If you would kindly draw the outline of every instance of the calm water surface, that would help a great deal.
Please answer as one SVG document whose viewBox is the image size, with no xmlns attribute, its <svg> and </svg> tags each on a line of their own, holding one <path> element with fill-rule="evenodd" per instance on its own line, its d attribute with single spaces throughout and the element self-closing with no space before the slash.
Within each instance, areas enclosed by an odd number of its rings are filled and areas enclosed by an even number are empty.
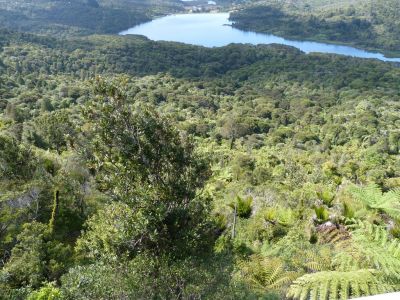
<svg viewBox="0 0 400 300">
<path fill-rule="evenodd" d="M 204 14 L 190 14 L 172 15 L 160 18 L 137 26 L 120 33 L 122 35 L 132 34 L 143 35 L 152 40 L 172 41 L 209 47 L 215 47 L 224 46 L 232 43 L 265 44 L 277 43 L 295 47 L 307 53 L 314 52 L 331 53 L 362 58 L 373 58 L 385 61 L 400 62 L 400 58 L 386 58 L 383 54 L 379 53 L 370 52 L 347 46 L 306 41 L 301 41 L 289 40 L 273 35 L 242 31 L 231 27 L 232 22 L 228 20 L 230 14 L 226 13 L 206 13 Z"/>
</svg>

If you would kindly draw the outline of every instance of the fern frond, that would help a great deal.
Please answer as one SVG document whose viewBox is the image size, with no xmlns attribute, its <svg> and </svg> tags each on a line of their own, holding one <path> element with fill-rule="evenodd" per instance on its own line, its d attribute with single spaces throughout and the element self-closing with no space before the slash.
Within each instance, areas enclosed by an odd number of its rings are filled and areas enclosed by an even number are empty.
<svg viewBox="0 0 400 300">
<path fill-rule="evenodd" d="M 378 208 L 382 209 L 384 211 L 390 216 L 393 218 L 399 218 L 400 214 L 400 191 L 399 189 L 395 189 L 383 194 L 381 198 L 377 203 Z"/>
<path fill-rule="evenodd" d="M 326 247 L 321 247 L 310 249 L 312 250 L 307 250 L 303 253 L 303 257 L 304 261 L 303 264 L 309 272 L 315 272 L 319 271 L 328 270 L 331 268 L 332 262 L 332 252 L 330 248 L 325 246 Z"/>
<path fill-rule="evenodd" d="M 333 271 L 327 271 L 310 274 L 307 274 L 299 278 L 291 285 L 287 294 L 288 298 L 298 299 L 302 300 L 311 299 L 331 300 L 336 299 L 348 299 L 355 296 L 366 296 L 384 292 L 393 291 L 393 286 L 382 281 L 376 276 L 372 270 L 363 269 L 361 270 L 345 272 Z"/>
<path fill-rule="evenodd" d="M 374 269 L 384 274 L 387 278 L 400 280 L 400 241 L 396 239 L 390 239 L 386 229 L 383 227 L 366 222 L 359 222 L 348 227 L 352 229 L 351 236 L 351 240 L 340 242 L 335 245 L 337 253 L 333 260 L 333 263 L 339 271 L 350 270 L 359 268 L 370 269 Z"/>
<path fill-rule="evenodd" d="M 361 187 L 354 187 L 350 188 L 350 192 L 354 198 L 364 204 L 368 209 L 374 209 L 379 211 L 384 212 L 391 217 L 396 219 L 400 219 L 400 189 L 395 189 L 383 194 L 379 186 L 375 184 L 372 184 L 367 186 Z"/>
<path fill-rule="evenodd" d="M 335 256 L 334 256 L 332 260 L 332 264 L 336 270 L 341 271 L 352 271 L 357 270 L 361 268 L 361 263 L 363 259 L 363 255 L 355 245 L 350 241 L 343 241 L 336 244 L 335 248 L 337 252 Z"/>
<path fill-rule="evenodd" d="M 287 271 L 285 264 L 281 260 L 276 258 L 270 259 L 263 257 L 259 255 L 253 255 L 249 261 L 243 261 L 238 264 L 241 270 L 241 277 L 247 282 L 255 288 L 263 291 L 278 290 L 283 287 L 288 285 L 295 279 L 300 275 L 295 272 Z"/>
</svg>

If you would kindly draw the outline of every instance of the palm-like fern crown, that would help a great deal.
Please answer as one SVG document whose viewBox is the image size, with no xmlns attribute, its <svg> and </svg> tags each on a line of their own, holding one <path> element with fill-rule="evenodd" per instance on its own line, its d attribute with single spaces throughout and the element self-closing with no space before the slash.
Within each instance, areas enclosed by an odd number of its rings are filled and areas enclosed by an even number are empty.
<svg viewBox="0 0 400 300">
<path fill-rule="evenodd" d="M 353 265 L 359 268 L 371 268 L 376 270 L 379 272 L 389 280 L 396 280 L 400 279 L 400 243 L 398 239 L 391 239 L 386 229 L 380 226 L 364 222 L 359 222 L 360 223 L 348 227 L 354 229 L 352 233 L 352 243 L 348 243 L 347 246 L 338 244 L 340 252 L 347 254 L 353 258 Z M 354 255 L 355 252 L 359 255 Z"/>
<path fill-rule="evenodd" d="M 293 226 L 287 235 L 275 244 L 267 253 L 267 257 L 255 256 L 241 266 L 243 275 L 248 282 L 262 291 L 275 290 L 281 290 L 290 285 L 286 296 L 291 299 L 319 299 L 323 300 L 346 299 L 400 290 L 400 241 L 390 235 L 386 227 L 355 219 L 345 219 L 347 225 L 343 225 L 325 222 L 314 228 L 317 239 L 313 243 L 309 243 L 301 232 L 300 226 Z M 385 193 L 376 185 L 369 185 L 364 187 L 352 187 L 350 191 L 353 199 L 363 205 L 356 205 L 363 211 L 371 211 L 382 220 L 386 221 L 391 218 L 400 221 L 400 190 L 393 190 Z M 278 214 L 274 209 L 273 213 L 266 214 L 265 219 L 270 222 L 277 223 Z M 284 260 L 269 259 L 268 256 L 279 256 Z M 289 272 L 286 266 L 300 273 Z M 358 214 L 347 213 L 354 218 Z"/>
<path fill-rule="evenodd" d="M 364 295 L 370 295 L 392 291 L 399 287 L 400 279 L 400 242 L 396 239 L 391 239 L 388 234 L 385 228 L 365 222 L 359 222 L 348 227 L 352 238 L 338 240 L 333 244 L 332 259 L 331 265 L 334 271 L 321 271 L 314 273 L 304 275 L 296 280 L 290 287 L 287 297 L 297 299 L 347 299 L 351 297 L 356 297 Z"/>
<path fill-rule="evenodd" d="M 259 290 L 264 291 L 278 290 L 285 285 L 287 287 L 294 279 L 298 277 L 298 274 L 294 272 L 288 271 L 283 261 L 277 258 L 270 259 L 259 255 L 253 255 L 250 259 L 250 261 L 242 262 L 238 265 L 241 269 L 241 274 L 242 278 L 255 288 Z"/>
</svg>

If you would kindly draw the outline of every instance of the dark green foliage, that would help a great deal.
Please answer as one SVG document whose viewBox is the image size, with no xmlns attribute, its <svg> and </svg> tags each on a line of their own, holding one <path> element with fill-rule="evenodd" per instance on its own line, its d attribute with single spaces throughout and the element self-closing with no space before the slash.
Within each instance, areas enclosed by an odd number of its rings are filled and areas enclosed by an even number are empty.
<svg viewBox="0 0 400 300">
<path fill-rule="evenodd" d="M 73 146 L 74 135 L 77 135 L 73 124 L 69 118 L 67 111 L 61 111 L 63 110 L 44 114 L 39 117 L 34 119 L 31 124 L 27 125 L 23 133 L 23 139 L 28 142 L 40 148 L 57 150 L 59 152 L 66 150 L 68 146 Z"/>
<path fill-rule="evenodd" d="M 98 263 L 88 266 L 77 266 L 62 278 L 63 286 L 62 291 L 67 297 L 75 299 L 119 299 L 125 297 L 132 299 L 155 299 L 204 298 L 208 299 L 215 297 L 219 299 L 254 299 L 256 293 L 249 290 L 244 286 L 229 285 L 231 269 L 229 259 L 217 257 L 212 260 L 204 260 L 193 258 L 188 258 L 184 260 L 174 261 L 164 257 L 154 257 L 145 252 L 132 260 L 123 264 L 108 264 Z"/>
<path fill-rule="evenodd" d="M 31 179 L 33 175 L 37 166 L 35 156 L 29 146 L 21 144 L 19 145 L 16 140 L 5 136 L 0 136 L 0 180 L 26 180 Z"/>
<path fill-rule="evenodd" d="M 130 103 L 123 90 L 105 81 L 100 80 L 96 87 L 100 97 L 93 101 L 84 111 L 84 116 L 88 122 L 96 120 L 91 126 L 88 136 L 94 145 L 96 159 L 95 163 L 107 176 L 101 175 L 113 181 L 112 186 L 116 189 L 117 179 L 125 175 L 130 182 L 129 187 L 132 191 L 132 195 L 128 191 L 127 187 L 123 188 L 124 192 L 117 195 L 127 202 L 135 201 L 135 194 L 141 190 L 143 185 L 149 185 L 158 191 L 153 192 L 162 200 L 175 199 L 181 201 L 187 201 L 195 196 L 195 190 L 202 185 L 208 174 L 206 162 L 202 162 L 194 151 L 194 146 L 190 140 L 179 135 L 178 131 L 173 128 L 168 120 L 157 113 L 153 107 L 145 105 Z M 128 174 L 133 172 L 134 176 Z"/>
<path fill-rule="evenodd" d="M 191 252 L 197 249 L 197 243 L 192 237 L 205 234 L 212 229 L 206 221 L 207 212 L 206 199 L 196 195 L 196 189 L 202 186 L 209 173 L 207 163 L 194 151 L 194 146 L 190 140 L 181 136 L 168 120 L 157 113 L 152 107 L 138 103 L 130 103 L 123 89 L 100 79 L 96 86 L 99 96 L 85 108 L 84 115 L 89 131 L 85 134 L 90 142 L 86 150 L 89 155 L 89 164 L 96 168 L 99 189 L 110 195 L 114 201 L 119 201 L 114 204 L 125 213 L 117 213 L 114 218 L 106 217 L 113 211 L 117 211 L 117 207 L 112 207 L 90 223 L 87 239 L 89 244 L 95 242 L 96 237 L 91 237 L 91 232 L 96 235 L 106 233 L 108 226 L 99 226 L 98 222 L 111 222 L 109 240 L 113 239 L 113 228 L 121 222 L 122 235 L 128 235 L 120 241 L 126 245 L 121 249 L 116 245 L 116 253 L 126 252 L 134 254 L 145 249 L 152 250 L 156 253 L 178 249 L 176 256 L 185 255 L 185 250 Z M 122 214 L 126 219 L 120 220 Z"/>
<path fill-rule="evenodd" d="M 10 259 L 5 265 L 1 272 L 2 281 L 0 283 L 6 290 L 6 286 L 16 288 L 27 286 L 37 288 L 46 280 L 52 281 L 58 279 L 61 274 L 68 268 L 70 262 L 71 248 L 56 241 L 52 240 L 48 226 L 37 222 L 25 224 L 23 231 L 17 236 L 17 245 L 13 248 Z"/>
<path fill-rule="evenodd" d="M 230 204 L 231 208 L 235 210 L 236 210 L 237 215 L 242 218 L 248 218 L 251 216 L 253 200 L 252 197 L 248 197 L 244 199 L 243 199 L 239 196 L 237 196 L 235 202 Z"/>
</svg>

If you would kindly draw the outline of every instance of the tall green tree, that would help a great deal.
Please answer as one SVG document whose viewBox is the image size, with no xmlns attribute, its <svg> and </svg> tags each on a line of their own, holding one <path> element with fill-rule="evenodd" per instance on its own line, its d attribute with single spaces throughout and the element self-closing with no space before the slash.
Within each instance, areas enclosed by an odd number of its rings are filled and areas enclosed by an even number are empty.
<svg viewBox="0 0 400 300">
<path fill-rule="evenodd" d="M 132 103 L 121 85 L 98 79 L 95 90 L 97 96 L 84 108 L 83 115 L 86 122 L 84 134 L 89 142 L 85 149 L 89 164 L 95 173 L 99 189 L 109 196 L 112 202 L 88 221 L 88 229 L 79 242 L 79 249 L 93 258 L 106 253 L 119 256 L 123 254 L 134 256 L 138 253 L 145 250 L 157 255 L 166 254 L 175 257 L 189 255 L 208 243 L 212 227 L 207 220 L 208 204 L 206 198 L 197 193 L 208 176 L 208 163 L 196 153 L 193 142 L 182 135 L 173 127 L 167 118 L 157 113 L 153 107 L 140 103 Z"/>
</svg>

